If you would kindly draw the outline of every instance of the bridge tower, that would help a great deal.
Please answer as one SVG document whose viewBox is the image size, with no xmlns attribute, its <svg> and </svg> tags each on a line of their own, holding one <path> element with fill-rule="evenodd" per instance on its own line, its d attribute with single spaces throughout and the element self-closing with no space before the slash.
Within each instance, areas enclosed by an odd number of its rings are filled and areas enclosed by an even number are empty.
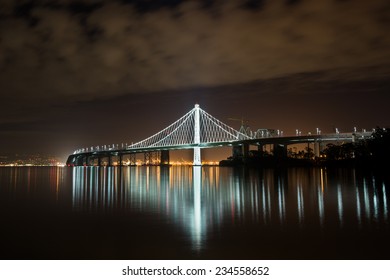
<svg viewBox="0 0 390 280">
<path fill-rule="evenodd" d="M 195 104 L 194 119 L 194 144 L 200 144 L 200 111 L 199 104 Z M 194 154 L 193 165 L 197 166 L 201 165 L 201 153 L 199 145 L 198 147 L 194 147 Z"/>
</svg>

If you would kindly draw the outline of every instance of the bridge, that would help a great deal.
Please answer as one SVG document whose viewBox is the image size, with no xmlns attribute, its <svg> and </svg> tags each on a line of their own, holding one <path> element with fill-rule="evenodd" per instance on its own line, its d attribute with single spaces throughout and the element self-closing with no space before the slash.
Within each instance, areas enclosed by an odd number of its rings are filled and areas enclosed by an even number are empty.
<svg viewBox="0 0 390 280">
<path fill-rule="evenodd" d="M 201 154 L 201 149 L 206 148 L 231 146 L 233 149 L 233 157 L 241 156 L 245 158 L 248 154 L 250 146 L 256 146 L 260 152 L 265 145 L 272 145 L 277 146 L 287 153 L 287 146 L 290 145 L 304 143 L 313 143 L 315 156 L 319 156 L 321 144 L 328 142 L 342 141 L 343 142 L 351 142 L 371 136 L 371 132 L 355 132 L 343 133 L 321 134 L 318 128 L 316 134 L 302 135 L 299 133 L 285 136 L 280 130 L 260 129 L 254 132 L 246 128 L 242 125 L 239 131 L 225 124 L 202 109 L 197 103 L 194 108 L 176 121 L 167 127 L 155 134 L 139 142 L 129 145 L 119 145 L 117 144 L 84 148 L 76 150 L 73 154 L 68 157 L 67 166 L 112 165 L 115 163 L 122 166 L 127 155 L 129 163 L 135 164 L 136 154 L 143 153 L 146 165 L 156 161 L 161 165 L 169 165 L 169 150 L 193 149 L 193 165 L 202 165 Z"/>
</svg>

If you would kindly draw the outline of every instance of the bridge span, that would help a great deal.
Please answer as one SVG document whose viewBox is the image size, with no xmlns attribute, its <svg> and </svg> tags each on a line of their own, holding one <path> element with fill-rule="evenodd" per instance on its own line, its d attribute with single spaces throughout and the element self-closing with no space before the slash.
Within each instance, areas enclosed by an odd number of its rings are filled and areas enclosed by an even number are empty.
<svg viewBox="0 0 390 280">
<path fill-rule="evenodd" d="M 197 103 L 193 109 L 173 123 L 159 132 L 139 142 L 129 145 L 123 145 L 101 146 L 78 149 L 68 157 L 67 166 L 114 165 L 123 165 L 126 157 L 129 164 L 135 164 L 136 154 L 144 153 L 144 163 L 151 164 L 169 165 L 169 151 L 173 150 L 190 149 L 194 151 L 193 165 L 202 165 L 201 149 L 207 148 L 231 146 L 233 149 L 233 156 L 247 156 L 251 146 L 257 146 L 257 149 L 261 151 L 265 145 L 270 145 L 277 146 L 287 152 L 287 146 L 290 145 L 306 143 L 313 143 L 315 156 L 319 156 L 322 144 L 332 142 L 351 142 L 370 137 L 372 132 L 358 132 L 342 133 L 320 134 L 317 129 L 317 134 L 309 135 L 295 135 L 285 136 L 278 131 L 263 129 L 259 129 L 255 133 L 248 131 L 243 127 L 238 131 L 225 124 L 202 110 Z"/>
</svg>

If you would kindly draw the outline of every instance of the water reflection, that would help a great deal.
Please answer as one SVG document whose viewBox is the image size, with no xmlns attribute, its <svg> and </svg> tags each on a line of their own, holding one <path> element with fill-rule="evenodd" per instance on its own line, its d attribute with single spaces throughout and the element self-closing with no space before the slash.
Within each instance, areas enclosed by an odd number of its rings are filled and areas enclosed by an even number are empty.
<svg viewBox="0 0 390 280">
<path fill-rule="evenodd" d="M 193 222 L 191 223 L 193 227 L 191 231 L 192 231 L 192 237 L 194 246 L 197 250 L 201 248 L 202 238 L 202 229 L 203 227 L 202 222 L 202 218 L 201 195 L 201 167 L 197 166 L 196 165 L 193 169 L 193 173 L 194 205 L 194 211 L 193 218 Z"/>
<path fill-rule="evenodd" d="M 372 176 L 358 177 L 353 170 L 344 170 L 328 171 L 324 169 L 304 169 L 294 168 L 281 171 L 269 170 L 254 170 L 211 167 L 143 167 L 73 167 L 73 187 L 72 206 L 75 211 L 138 211 L 151 214 L 151 219 L 158 220 L 160 216 L 184 230 L 191 243 L 194 250 L 202 250 L 210 233 L 219 232 L 223 224 L 235 227 L 253 225 L 260 227 L 293 228 L 303 229 L 308 228 L 328 229 L 333 228 L 351 228 L 364 229 L 370 227 L 374 224 L 381 227 L 388 226 L 387 185 L 385 181 L 378 181 Z"/>
<path fill-rule="evenodd" d="M 57 167 L 0 167 L 0 195 L 6 201 L 10 196 L 16 201 L 21 197 L 29 198 L 30 196 L 35 199 L 50 200 L 59 201 L 60 197 L 65 198 L 67 192 L 64 186 L 66 183 L 68 173 L 66 169 Z"/>
</svg>

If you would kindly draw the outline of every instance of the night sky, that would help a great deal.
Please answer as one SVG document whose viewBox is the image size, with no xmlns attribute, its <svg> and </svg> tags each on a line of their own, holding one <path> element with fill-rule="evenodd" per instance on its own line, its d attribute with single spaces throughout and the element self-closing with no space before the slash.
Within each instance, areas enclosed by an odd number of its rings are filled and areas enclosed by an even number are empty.
<svg viewBox="0 0 390 280">
<path fill-rule="evenodd" d="M 297 128 L 305 133 L 319 128 L 324 132 L 331 132 L 336 126 L 341 131 L 352 131 L 353 127 L 371 129 L 377 126 L 390 126 L 390 2 L 386 0 L 262 0 L 213 0 L 194 1 L 164 0 L 102 1 L 94 0 L 74 1 L 58 0 L 18 1 L 0 0 L 0 153 L 38 153 L 55 155 L 64 159 L 77 148 L 107 144 L 137 142 L 159 131 L 192 109 L 195 103 L 220 120 L 238 129 L 240 122 L 228 118 L 245 118 L 250 128 L 279 128 L 286 134 L 294 134 Z"/>
</svg>

